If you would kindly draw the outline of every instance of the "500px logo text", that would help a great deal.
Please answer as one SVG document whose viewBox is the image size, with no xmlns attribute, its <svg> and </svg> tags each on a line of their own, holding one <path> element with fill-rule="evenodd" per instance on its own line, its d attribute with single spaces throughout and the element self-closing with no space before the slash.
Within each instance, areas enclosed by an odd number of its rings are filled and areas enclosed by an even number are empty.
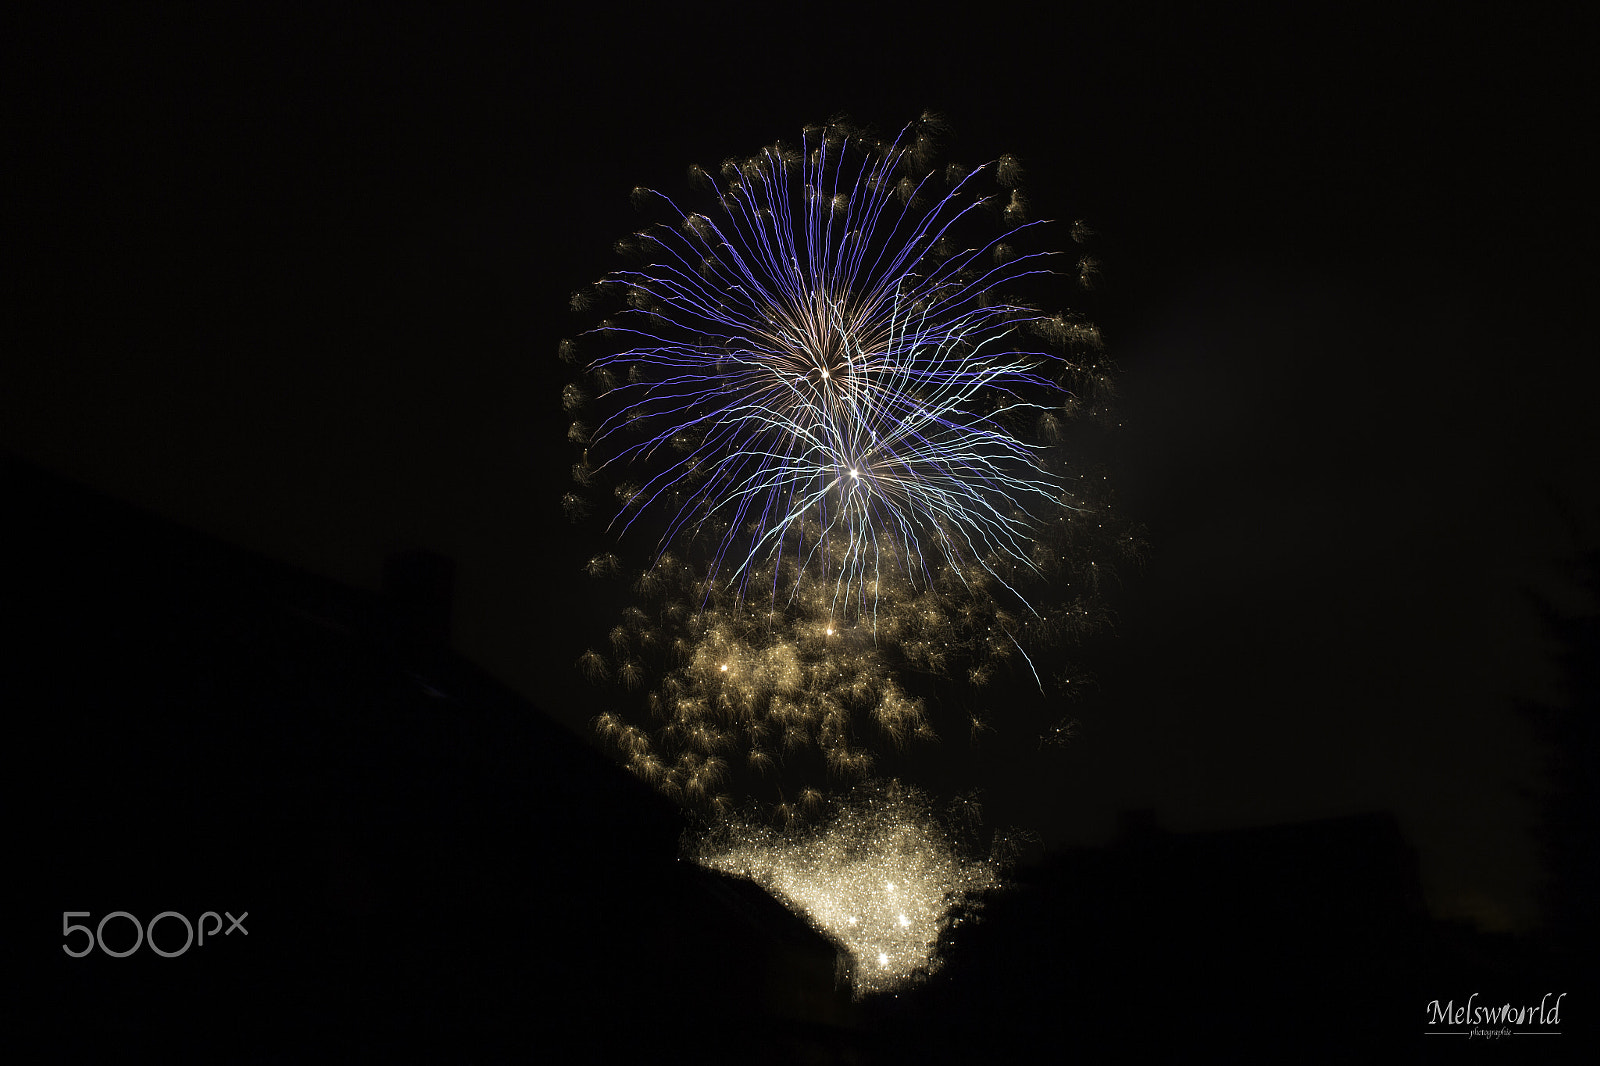
<svg viewBox="0 0 1600 1066">
<path fill-rule="evenodd" d="M 169 910 L 157 914 L 144 925 L 128 911 L 114 911 L 104 915 L 93 929 L 86 925 L 71 923 L 73 918 L 91 916 L 91 912 L 63 912 L 63 936 L 69 938 L 79 931 L 88 939 L 80 951 L 65 943 L 61 947 L 68 956 L 80 958 L 89 954 L 98 946 L 101 952 L 111 957 L 122 958 L 132 954 L 147 942 L 150 949 L 162 957 L 171 958 L 183 955 L 195 942 L 196 923 L 199 929 L 198 944 L 204 946 L 207 934 L 206 921 L 211 918 L 215 924 L 208 932 L 214 939 L 222 927 L 222 917 L 214 911 L 204 912 L 195 924 L 179 912 Z M 103 933 L 108 922 L 118 918 L 124 919 L 134 928 L 134 945 L 124 950 L 114 950 L 106 945 Z M 187 935 L 183 945 L 175 950 L 165 950 L 156 943 L 155 932 L 157 925 L 164 919 L 172 919 L 182 923 Z M 250 913 L 246 911 L 236 918 L 230 912 L 225 912 L 230 924 L 223 936 L 230 935 L 236 930 L 248 937 L 248 932 L 243 923 Z"/>
</svg>

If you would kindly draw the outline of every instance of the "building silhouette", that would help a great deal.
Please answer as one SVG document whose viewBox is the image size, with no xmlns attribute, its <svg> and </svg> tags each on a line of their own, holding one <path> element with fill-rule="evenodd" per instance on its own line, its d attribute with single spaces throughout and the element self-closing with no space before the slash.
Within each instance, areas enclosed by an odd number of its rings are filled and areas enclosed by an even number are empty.
<svg viewBox="0 0 1600 1066">
<path fill-rule="evenodd" d="M 1423 1038 L 1424 1004 L 1477 990 L 1519 996 L 1578 988 L 1590 956 L 1429 920 L 1422 903 L 1415 852 L 1387 812 L 1226 832 L 1170 833 L 1151 812 L 1129 812 L 1110 847 L 1065 849 L 1018 869 L 943 946 L 944 965 L 925 985 L 855 1004 L 839 982 L 838 948 L 758 888 L 679 858 L 685 823 L 678 809 L 448 646 L 451 561 L 421 552 L 391 561 L 381 594 L 352 589 L 213 540 L 14 461 L 0 464 L 13 522 L 2 547 L 12 636 L 6 704 L 26 737 L 20 821 L 33 829 L 46 918 L 101 925 L 102 945 L 76 959 L 45 938 L 51 969 L 47 1026 L 63 1061 L 345 1062 L 646 1061 L 825 1063 L 1100 1061 L 1202 1050 L 1244 1061 L 1344 1061 L 1377 1050 L 1442 1061 L 1461 1051 Z M 133 924 L 164 914 L 243 916 L 243 932 L 217 933 L 169 959 L 134 943 Z M 183 945 L 181 921 L 167 917 L 155 935 L 167 952 Z"/>
<path fill-rule="evenodd" d="M 207 910 L 243 917 L 242 927 L 185 950 L 182 919 L 166 917 L 152 934 L 171 959 L 143 946 L 119 959 L 98 948 L 78 959 L 54 947 L 51 1030 L 68 1060 L 266 1061 L 523 1061 L 551 1054 L 592 1061 L 746 1060 L 752 1047 L 777 1046 L 776 1061 L 847 1061 L 853 1005 L 837 981 L 835 947 L 757 887 L 679 860 L 684 821 L 675 808 L 524 699 L 448 649 L 450 560 L 417 552 L 390 562 L 381 595 L 352 589 L 212 540 L 13 462 L 4 483 L 16 524 L 5 545 L 6 581 L 23 636 L 11 669 L 12 712 L 47 731 L 32 802 L 45 818 L 40 845 L 48 905 L 94 925 L 119 910 L 143 923 L 170 910 L 196 923 Z M 131 919 L 116 916 L 101 928 L 104 948 L 120 953 L 137 943 Z"/>
</svg>

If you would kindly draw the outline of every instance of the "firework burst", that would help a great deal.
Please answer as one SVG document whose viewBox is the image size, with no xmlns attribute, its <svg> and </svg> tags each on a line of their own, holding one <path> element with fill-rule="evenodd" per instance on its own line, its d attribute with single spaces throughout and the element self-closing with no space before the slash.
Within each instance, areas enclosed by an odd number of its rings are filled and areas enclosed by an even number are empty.
<svg viewBox="0 0 1600 1066">
<path fill-rule="evenodd" d="M 940 969 L 940 938 L 986 891 L 996 886 L 1004 861 L 1005 841 L 987 857 L 976 857 L 956 829 L 943 826 L 922 794 L 898 786 L 862 786 L 830 805 L 817 828 L 776 830 L 757 822 L 727 819 L 701 843 L 697 859 L 706 866 L 753 880 L 802 915 L 842 948 L 853 992 L 858 996 L 900 987 Z M 957 800 L 957 807 L 971 807 L 972 800 Z"/>
<path fill-rule="evenodd" d="M 828 779 L 858 779 L 875 769 L 871 748 L 933 738 L 925 707 L 895 681 L 899 670 L 961 680 L 980 691 L 1005 671 L 1045 687 L 1029 651 L 1085 632 L 1104 618 L 1094 593 L 1111 557 L 1138 540 L 1111 520 L 1099 477 L 1075 465 L 1069 424 L 1102 413 L 1110 381 L 1097 330 L 1072 314 L 1047 313 L 1001 290 L 1060 277 L 1069 256 L 1017 250 L 1043 224 L 1026 222 L 1012 158 L 973 169 L 929 165 L 935 123 L 925 117 L 888 142 L 833 124 L 727 165 L 712 208 L 687 212 L 662 193 L 639 189 L 634 199 L 671 217 L 623 242 L 636 261 L 573 302 L 620 297 L 621 307 L 580 341 L 604 346 L 561 396 L 579 454 L 564 507 L 575 520 L 609 508 L 613 532 L 653 531 L 655 550 L 635 582 L 641 601 L 610 634 L 610 655 L 591 649 L 579 664 L 591 678 L 647 692 L 648 729 L 607 713 L 597 723 L 637 772 L 677 798 L 726 807 L 734 779 L 773 780 L 779 809 L 792 809 L 772 771 L 814 750 Z M 588 562 L 591 575 L 616 578 L 624 569 L 617 555 L 605 551 Z M 593 506 L 587 496 L 610 487 L 611 507 Z M 562 342 L 562 358 L 579 364 L 579 343 Z M 967 720 L 974 737 L 989 726 L 980 713 Z M 1074 222 L 1069 239 L 1081 243 L 1089 229 Z M 1075 265 L 1080 278 L 1093 273 L 1086 256 Z"/>
<path fill-rule="evenodd" d="M 642 263 L 604 278 L 597 290 L 622 294 L 624 306 L 596 331 L 616 349 L 590 361 L 586 385 L 570 385 L 563 402 L 576 412 L 593 396 L 600 404 L 598 424 L 575 423 L 568 435 L 585 446 L 574 476 L 582 483 L 619 473 L 617 526 L 652 524 L 660 530 L 658 551 L 693 543 L 702 547 L 706 582 L 725 581 L 746 594 L 784 560 L 828 586 L 832 613 L 841 620 L 876 616 L 887 578 L 928 589 L 942 572 L 1001 586 L 1019 598 L 1014 571 L 1039 574 L 1037 529 L 1063 511 L 1083 510 L 1043 444 L 1023 440 L 1037 427 L 1051 427 L 1102 380 L 1093 328 L 996 293 L 1051 269 L 1056 252 L 1017 253 L 1015 244 L 1038 223 L 1022 222 L 1013 165 L 924 170 L 929 128 L 922 122 L 886 144 L 835 125 L 805 132 L 797 146 L 778 144 L 722 168 L 726 182 L 713 212 L 685 211 L 663 193 L 640 189 L 635 199 L 659 206 L 676 221 L 643 229 L 627 246 Z"/>
<path fill-rule="evenodd" d="M 890 987 L 927 968 L 952 902 L 993 883 L 994 867 L 955 857 L 944 829 L 895 787 L 829 799 L 881 771 L 882 756 L 935 740 L 933 689 L 909 690 L 901 679 L 911 673 L 978 695 L 1004 676 L 1039 688 L 1071 680 L 1040 669 L 1034 650 L 1081 636 L 1105 619 L 1096 594 L 1112 559 L 1138 549 L 1137 532 L 1113 520 L 1103 477 L 1079 464 L 1072 427 L 1105 414 L 1110 378 L 1096 329 L 1073 314 L 1043 312 L 1017 290 L 1048 290 L 1067 275 L 1088 286 L 1097 271 L 1090 257 L 1025 249 L 1046 224 L 1027 221 L 1013 158 L 972 169 L 930 165 L 934 121 L 926 117 L 887 142 L 835 123 L 722 166 L 720 187 L 700 168 L 691 172 L 711 203 L 687 211 L 661 192 L 636 190 L 635 203 L 668 216 L 620 245 L 634 262 L 573 299 L 576 310 L 616 303 L 599 327 L 561 346 L 561 358 L 582 372 L 560 397 L 577 455 L 563 509 L 575 522 L 609 514 L 609 534 L 650 554 L 629 567 L 611 550 L 592 557 L 586 569 L 603 580 L 633 575 L 634 604 L 578 666 L 617 696 L 594 724 L 633 771 L 676 800 L 714 815 L 717 828 L 700 861 L 759 880 L 847 947 L 858 991 Z M 993 728 L 983 707 L 966 705 L 951 724 L 974 740 Z M 1081 244 L 1089 228 L 1076 222 L 1059 231 Z M 1040 742 L 1059 743 L 1071 729 L 1059 722 Z"/>
</svg>

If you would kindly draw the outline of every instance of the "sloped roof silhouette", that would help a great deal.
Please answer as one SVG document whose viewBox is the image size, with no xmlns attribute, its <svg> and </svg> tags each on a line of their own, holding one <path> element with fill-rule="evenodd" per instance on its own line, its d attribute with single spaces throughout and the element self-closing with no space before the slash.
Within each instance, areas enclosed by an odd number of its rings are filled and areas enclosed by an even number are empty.
<svg viewBox="0 0 1600 1066">
<path fill-rule="evenodd" d="M 25 634 L 12 670 L 17 714 L 49 729 L 38 805 L 51 813 L 50 894 L 92 922 L 122 910 L 144 923 L 164 911 L 249 913 L 244 929 L 166 960 L 145 948 L 125 958 L 60 959 L 59 1026 L 84 1054 L 149 1046 L 204 1055 L 343 1060 L 468 1052 L 519 1058 L 556 1038 L 586 1042 L 607 1055 L 657 1054 L 687 1039 L 735 1057 L 753 1034 L 782 1031 L 800 1045 L 838 1040 L 849 994 L 834 987 L 834 948 L 755 886 L 678 859 L 685 823 L 677 809 L 514 692 L 442 645 L 440 579 L 449 562 L 415 556 L 394 567 L 387 595 L 352 589 L 211 539 L 12 461 L 3 478 L 16 523 L 4 551 L 7 581 Z M 130 919 L 118 917 L 103 930 L 114 951 L 134 942 Z M 164 949 L 177 950 L 184 933 L 171 917 L 160 929 Z M 435 585 L 407 590 L 406 574 Z"/>
</svg>

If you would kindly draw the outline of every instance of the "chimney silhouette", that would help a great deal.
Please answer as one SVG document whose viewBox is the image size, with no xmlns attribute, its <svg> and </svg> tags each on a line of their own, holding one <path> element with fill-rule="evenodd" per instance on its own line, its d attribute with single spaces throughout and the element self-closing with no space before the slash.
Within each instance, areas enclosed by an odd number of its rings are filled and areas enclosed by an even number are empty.
<svg viewBox="0 0 1600 1066">
<path fill-rule="evenodd" d="M 1138 846 L 1150 844 L 1162 838 L 1165 832 L 1164 828 L 1158 820 L 1156 811 L 1150 807 L 1137 809 L 1125 809 L 1118 812 L 1118 822 L 1119 830 L 1117 843 Z"/>
<path fill-rule="evenodd" d="M 382 590 L 395 619 L 399 639 L 411 645 L 448 645 L 450 638 L 456 564 L 451 558 L 427 549 L 414 549 L 389 558 L 383 565 Z"/>
</svg>

